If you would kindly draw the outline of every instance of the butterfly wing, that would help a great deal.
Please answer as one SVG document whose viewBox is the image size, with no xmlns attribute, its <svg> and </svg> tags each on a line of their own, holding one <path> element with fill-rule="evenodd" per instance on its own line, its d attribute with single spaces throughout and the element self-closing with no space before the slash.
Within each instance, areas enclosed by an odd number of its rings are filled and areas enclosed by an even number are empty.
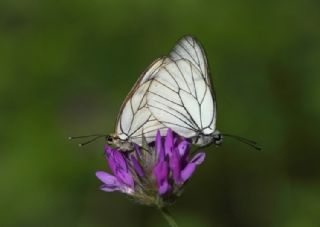
<svg viewBox="0 0 320 227">
<path fill-rule="evenodd" d="M 196 136 L 198 133 L 211 134 L 215 129 L 215 108 L 211 91 L 204 79 L 202 73 L 190 61 L 181 59 L 182 60 L 173 61 L 161 68 L 152 81 L 149 90 L 147 98 L 148 106 L 151 112 L 157 120 L 166 126 L 171 128 L 177 133 L 188 138 Z"/>
<path fill-rule="evenodd" d="M 216 105 L 213 92 L 211 85 L 206 56 L 200 44 L 193 37 L 187 36 L 178 41 L 170 54 L 171 61 L 159 69 L 152 80 L 147 97 L 148 107 L 156 119 L 166 126 L 171 128 L 177 133 L 188 138 L 194 137 L 201 133 L 207 135 L 215 132 L 216 114 Z"/>
<path fill-rule="evenodd" d="M 149 110 L 146 106 L 146 93 L 149 88 L 151 83 L 151 79 L 157 74 L 159 70 L 166 62 L 166 58 L 159 58 L 152 63 L 141 75 L 127 96 L 122 105 L 119 112 L 116 125 L 116 134 L 122 141 L 126 141 L 135 143 L 141 145 L 142 141 L 142 134 L 146 137 L 148 142 L 154 141 L 156 132 L 159 128 L 163 133 L 166 127 L 154 118 Z"/>
<path fill-rule="evenodd" d="M 178 41 L 171 51 L 169 55 L 170 58 L 174 61 L 181 60 L 179 59 L 184 59 L 190 61 L 202 74 L 205 80 L 209 87 L 211 87 L 211 83 L 210 74 L 208 63 L 205 52 L 201 44 L 194 37 L 190 36 L 184 36 Z"/>
</svg>

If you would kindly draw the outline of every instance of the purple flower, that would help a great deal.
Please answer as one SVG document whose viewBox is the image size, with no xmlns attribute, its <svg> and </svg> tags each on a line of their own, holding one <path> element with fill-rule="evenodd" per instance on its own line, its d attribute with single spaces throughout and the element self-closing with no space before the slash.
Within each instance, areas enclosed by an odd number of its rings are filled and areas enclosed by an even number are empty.
<svg viewBox="0 0 320 227">
<path fill-rule="evenodd" d="M 108 191 L 114 191 L 118 190 L 125 193 L 130 194 L 134 193 L 134 181 L 131 173 L 128 167 L 128 164 L 125 157 L 124 153 L 117 149 L 113 149 L 107 145 L 106 144 L 105 149 L 106 155 L 109 166 L 114 175 L 111 175 L 105 172 L 101 171 L 96 172 L 96 176 L 105 184 L 101 186 L 101 190 Z"/>
<path fill-rule="evenodd" d="M 155 142 L 147 145 L 146 147 L 140 147 L 135 145 L 135 152 L 128 153 L 115 148 L 112 148 L 107 145 L 105 147 L 105 152 L 107 161 L 112 174 L 97 170 L 96 175 L 103 183 L 101 189 L 108 192 L 115 191 L 119 191 L 130 195 L 140 202 L 147 205 L 154 205 L 160 207 L 168 205 L 181 191 L 185 184 L 190 178 L 194 172 L 197 166 L 201 164 L 205 158 L 205 153 L 199 152 L 191 158 L 190 155 L 191 144 L 185 139 L 173 133 L 171 129 L 168 129 L 166 136 L 163 138 L 158 130 Z"/>
<path fill-rule="evenodd" d="M 156 179 L 159 193 L 160 195 L 164 195 L 165 194 L 171 190 L 171 187 L 168 181 L 169 175 L 169 167 L 168 163 L 164 161 L 160 161 L 160 162 L 156 164 L 153 170 L 153 173 Z"/>
<path fill-rule="evenodd" d="M 201 152 L 197 154 L 189 161 L 189 157 L 190 149 L 191 144 L 188 142 L 184 140 L 184 141 L 180 142 L 170 155 L 170 166 L 172 173 L 173 178 L 175 182 L 177 185 L 181 185 L 185 183 L 191 176 L 195 170 L 197 165 L 199 165 L 204 161 L 205 157 L 205 153 Z"/>
</svg>

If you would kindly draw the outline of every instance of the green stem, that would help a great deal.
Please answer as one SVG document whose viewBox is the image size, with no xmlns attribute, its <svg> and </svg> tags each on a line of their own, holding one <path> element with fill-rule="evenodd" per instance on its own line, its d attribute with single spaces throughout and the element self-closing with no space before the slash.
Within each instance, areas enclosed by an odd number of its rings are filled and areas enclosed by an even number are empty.
<svg viewBox="0 0 320 227">
<path fill-rule="evenodd" d="M 163 216 L 167 221 L 170 226 L 173 227 L 178 227 L 178 226 L 171 214 L 169 213 L 168 209 L 164 208 L 160 208 L 160 210 Z"/>
</svg>

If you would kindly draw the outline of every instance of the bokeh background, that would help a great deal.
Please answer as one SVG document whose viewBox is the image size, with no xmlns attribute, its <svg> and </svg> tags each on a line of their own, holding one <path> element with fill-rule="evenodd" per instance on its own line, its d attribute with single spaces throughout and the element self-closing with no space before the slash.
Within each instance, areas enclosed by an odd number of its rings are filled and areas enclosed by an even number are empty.
<svg viewBox="0 0 320 227">
<path fill-rule="evenodd" d="M 80 149 L 75 143 L 66 140 L 68 136 L 112 132 L 120 105 L 133 84 L 140 74 L 156 57 L 166 54 L 183 34 L 191 34 L 197 37 L 205 47 L 211 67 L 213 80 L 218 100 L 218 127 L 221 131 L 255 139 L 264 147 L 263 151 L 258 152 L 245 145 L 227 138 L 223 146 L 206 148 L 207 160 L 196 172 L 186 188 L 183 195 L 171 209 L 180 226 L 249 227 L 309 227 L 320 226 L 320 155 L 319 150 L 320 78 L 320 5 L 318 0 L 225 1 L 167 0 L 154 2 L 145 0 L 129 1 L 111 1 L 105 0 L 79 1 L 2 0 L 0 4 L 0 220 L 0 226 L 168 226 L 160 214 L 154 209 L 137 205 L 119 193 L 105 193 L 99 190 L 100 182 L 95 178 L 94 171 L 106 169 L 103 153 L 103 139 Z"/>
</svg>

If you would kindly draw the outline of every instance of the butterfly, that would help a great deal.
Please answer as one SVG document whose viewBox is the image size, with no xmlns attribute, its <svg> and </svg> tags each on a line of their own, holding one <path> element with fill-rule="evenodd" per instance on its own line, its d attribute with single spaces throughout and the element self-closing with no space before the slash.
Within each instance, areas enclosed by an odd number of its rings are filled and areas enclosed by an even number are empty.
<svg viewBox="0 0 320 227">
<path fill-rule="evenodd" d="M 232 137 L 252 146 L 257 149 L 260 149 L 255 142 L 238 136 L 220 133 L 216 128 L 216 118 L 217 118 L 215 93 L 212 86 L 209 67 L 205 52 L 201 44 L 193 36 L 185 36 L 178 41 L 171 51 L 166 61 L 166 64 L 162 65 L 151 79 L 147 94 L 147 106 L 154 117 L 162 124 L 171 129 L 179 135 L 190 139 L 192 143 L 201 146 L 206 146 L 212 144 L 218 145 L 222 144 L 224 136 Z"/>
<path fill-rule="evenodd" d="M 165 58 L 158 58 L 143 72 L 125 99 L 120 109 L 117 119 L 115 133 L 107 136 L 106 139 L 109 144 L 114 145 L 124 151 L 133 150 L 133 144 L 142 145 L 144 139 L 148 142 L 154 142 L 157 131 L 160 130 L 162 136 L 166 131 L 167 127 L 157 120 L 151 113 L 147 107 L 147 92 L 151 84 L 153 78 L 166 63 L 167 59 Z"/>
<path fill-rule="evenodd" d="M 216 104 L 214 92 L 211 83 L 209 67 L 204 50 L 199 42 L 194 38 L 190 36 L 185 36 L 178 41 L 168 56 L 166 64 L 159 68 L 151 80 L 147 95 L 147 105 L 150 111 L 155 118 L 164 125 L 183 137 L 191 139 L 192 143 L 203 146 L 213 143 L 217 145 L 221 144 L 223 140 L 223 136 L 216 128 Z"/>
</svg>

